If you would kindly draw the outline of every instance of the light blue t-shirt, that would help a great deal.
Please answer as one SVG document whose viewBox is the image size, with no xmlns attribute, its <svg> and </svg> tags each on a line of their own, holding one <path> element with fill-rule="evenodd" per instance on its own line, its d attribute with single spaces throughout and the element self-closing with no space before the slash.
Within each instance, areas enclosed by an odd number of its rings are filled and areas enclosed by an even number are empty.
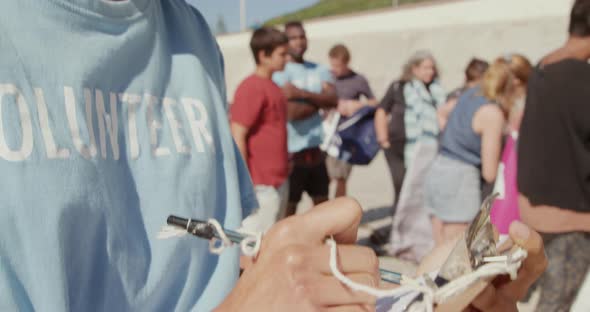
<svg viewBox="0 0 590 312">
<path fill-rule="evenodd" d="M 189 236 L 177 239 L 157 240 L 156 236 L 169 214 L 206 220 L 214 217 L 228 228 L 238 228 L 244 212 L 257 205 L 248 175 L 232 141 L 227 120 L 222 59 L 217 46 L 202 16 L 181 0 L 134 0 L 119 2 L 92 0 L 0 1 L 0 311 L 209 311 L 220 303 L 237 281 L 239 266 L 237 249 L 229 250 L 219 257 L 208 252 L 208 242 Z"/>
<path fill-rule="evenodd" d="M 284 86 L 288 81 L 298 88 L 310 92 L 321 93 L 323 84 L 327 82 L 332 83 L 333 79 L 331 73 L 326 67 L 310 62 L 298 63 L 290 62 L 285 67 L 284 71 L 273 74 L 273 81 L 280 86 Z M 293 121 L 288 122 L 288 149 L 291 154 L 305 149 L 319 146 L 323 141 L 322 118 L 318 112 L 310 117 L 303 120 Z M 310 105 L 303 102 L 300 105 Z"/>
</svg>

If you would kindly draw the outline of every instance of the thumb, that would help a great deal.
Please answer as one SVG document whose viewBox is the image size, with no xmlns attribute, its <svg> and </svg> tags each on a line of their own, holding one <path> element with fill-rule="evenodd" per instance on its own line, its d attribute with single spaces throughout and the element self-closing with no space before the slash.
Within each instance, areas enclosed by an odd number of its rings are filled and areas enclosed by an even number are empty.
<svg viewBox="0 0 590 312">
<path fill-rule="evenodd" d="M 519 221 L 515 221 L 510 224 L 509 233 L 511 238 L 515 243 L 528 252 L 528 256 L 527 259 L 532 259 L 541 260 L 545 258 L 544 247 L 542 239 L 539 233 L 531 229 L 530 227 Z"/>
<path fill-rule="evenodd" d="M 359 203 L 355 200 L 351 198 L 342 197 L 334 200 L 322 203 L 313 208 L 301 216 L 301 225 L 306 228 L 307 239 L 323 241 L 327 237 L 333 235 L 336 241 L 340 243 L 353 244 L 356 242 L 358 226 L 361 220 L 363 212 Z"/>
<path fill-rule="evenodd" d="M 515 300 L 523 298 L 532 284 L 538 279 L 545 270 L 548 263 L 544 248 L 542 237 L 535 231 L 526 225 L 519 221 L 515 221 L 510 225 L 509 232 L 511 239 L 528 253 L 527 257 L 523 262 L 518 274 L 518 279 L 504 286 L 502 290 L 505 295 Z"/>
<path fill-rule="evenodd" d="M 262 253 L 291 244 L 310 245 L 318 245 L 323 244 L 326 237 L 333 236 L 337 242 L 347 244 L 355 244 L 357 235 L 357 229 L 362 216 L 362 210 L 358 202 L 352 199 L 343 197 L 317 205 L 306 213 L 293 216 L 283 219 L 273 226 L 264 236 L 261 249 Z"/>
</svg>

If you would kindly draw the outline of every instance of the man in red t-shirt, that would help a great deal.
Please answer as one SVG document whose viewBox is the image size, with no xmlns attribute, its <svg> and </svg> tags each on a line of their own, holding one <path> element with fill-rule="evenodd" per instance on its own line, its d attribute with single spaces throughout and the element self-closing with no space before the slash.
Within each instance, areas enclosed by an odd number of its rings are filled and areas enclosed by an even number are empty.
<svg viewBox="0 0 590 312">
<path fill-rule="evenodd" d="M 232 134 L 249 169 L 253 182 L 260 208 L 245 220 L 243 226 L 246 230 L 259 231 L 266 231 L 280 218 L 286 206 L 288 193 L 287 180 L 288 174 L 287 125 L 287 101 L 281 89 L 271 79 L 273 72 L 284 70 L 287 59 L 287 37 L 281 32 L 273 28 L 263 27 L 253 33 L 250 44 L 256 63 L 256 71 L 240 83 L 236 91 L 233 104 L 230 109 L 231 127 Z"/>
</svg>

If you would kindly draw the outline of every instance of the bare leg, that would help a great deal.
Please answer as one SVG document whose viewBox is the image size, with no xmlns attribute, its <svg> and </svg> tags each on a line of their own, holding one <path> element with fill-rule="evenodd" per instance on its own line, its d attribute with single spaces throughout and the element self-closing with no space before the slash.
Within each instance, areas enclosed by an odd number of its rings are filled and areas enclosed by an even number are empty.
<svg viewBox="0 0 590 312">
<path fill-rule="evenodd" d="M 346 183 L 347 183 L 346 179 L 341 178 L 332 180 L 336 182 L 336 185 L 335 198 L 339 197 L 343 197 L 346 196 Z"/>
<path fill-rule="evenodd" d="M 442 228 L 443 240 L 445 241 L 449 241 L 454 240 L 462 234 L 464 233 L 468 226 L 468 223 L 444 223 Z"/>
</svg>

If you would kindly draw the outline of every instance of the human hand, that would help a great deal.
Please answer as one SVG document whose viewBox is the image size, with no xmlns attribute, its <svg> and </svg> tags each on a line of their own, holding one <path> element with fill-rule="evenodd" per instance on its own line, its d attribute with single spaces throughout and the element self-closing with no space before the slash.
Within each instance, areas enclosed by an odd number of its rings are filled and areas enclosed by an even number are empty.
<svg viewBox="0 0 590 312">
<path fill-rule="evenodd" d="M 511 240 L 528 252 L 528 256 L 523 262 L 516 280 L 512 281 L 506 276 L 499 276 L 490 283 L 483 281 L 477 283 L 468 290 L 437 307 L 436 311 L 459 311 L 466 307 L 465 311 L 517 311 L 516 305 L 517 301 L 523 298 L 532 284 L 540 277 L 547 265 L 547 259 L 544 252 L 543 243 L 540 235 L 519 221 L 515 221 L 511 225 L 509 232 Z M 458 239 L 450 240 L 439 246 L 423 259 L 417 271 L 418 276 L 436 270 L 441 267 L 455 246 Z"/>
<path fill-rule="evenodd" d="M 350 100 L 340 99 L 339 98 L 337 108 L 338 112 L 341 115 L 345 117 L 348 117 L 353 114 L 351 114 L 351 102 Z"/>
<path fill-rule="evenodd" d="M 349 117 L 353 115 L 360 109 L 366 105 L 366 104 L 360 101 L 356 100 L 348 100 L 340 99 L 338 103 L 338 111 L 342 116 Z"/>
<path fill-rule="evenodd" d="M 532 284 L 537 280 L 546 269 L 548 262 L 544 249 L 543 241 L 539 233 L 538 233 L 519 221 L 514 221 L 509 228 L 510 237 L 514 243 L 527 251 L 528 255 L 518 272 L 518 276 L 516 280 L 512 281 L 505 276 L 498 277 L 479 294 L 471 304 L 471 310 L 488 311 L 492 312 L 499 311 L 518 311 L 516 302 L 524 298 Z"/>
<path fill-rule="evenodd" d="M 392 146 L 391 145 L 388 139 L 384 139 L 382 140 L 378 140 L 379 143 L 381 148 L 384 149 L 388 149 Z"/>
<path fill-rule="evenodd" d="M 325 238 L 332 235 L 338 243 L 339 268 L 343 273 L 354 281 L 375 287 L 379 284 L 378 258 L 370 248 L 355 246 L 358 225 L 362 216 L 362 210 L 356 201 L 346 198 L 340 198 L 335 200 L 321 204 L 304 214 L 294 216 L 283 220 L 271 228 L 264 237 L 259 255 L 251 266 L 245 270 L 233 291 L 219 308 L 220 311 L 250 310 L 257 311 L 373 311 L 376 298 L 360 292 L 352 291 L 331 275 L 329 264 L 329 248 L 324 242 Z"/>
</svg>

